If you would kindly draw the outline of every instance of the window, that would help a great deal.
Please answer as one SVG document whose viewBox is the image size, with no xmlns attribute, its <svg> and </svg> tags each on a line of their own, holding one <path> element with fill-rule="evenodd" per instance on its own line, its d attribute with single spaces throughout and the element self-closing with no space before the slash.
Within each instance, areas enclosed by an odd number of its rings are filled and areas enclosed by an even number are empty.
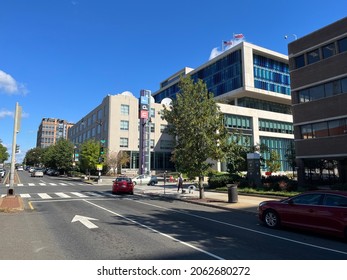
<svg viewBox="0 0 347 280">
<path fill-rule="evenodd" d="M 309 125 L 305 125 L 301 126 L 301 134 L 303 139 L 308 139 L 312 138 L 312 127 L 309 123 Z"/>
<path fill-rule="evenodd" d="M 129 130 L 129 121 L 123 120 L 121 120 L 120 123 L 120 129 L 123 130 Z"/>
<path fill-rule="evenodd" d="M 327 194 L 326 193 L 325 198 L 323 204 L 327 206 L 343 207 L 347 207 L 347 198 L 342 196 Z"/>
<path fill-rule="evenodd" d="M 299 56 L 294 58 L 295 64 L 295 68 L 297 68 L 295 69 L 300 68 L 305 66 L 305 59 L 304 54 L 303 54 Z"/>
<path fill-rule="evenodd" d="M 150 127 L 151 133 L 154 133 L 155 131 L 155 124 L 154 123 L 150 123 Z"/>
<path fill-rule="evenodd" d="M 167 125 L 161 124 L 160 127 L 160 132 L 162 133 L 166 133 L 167 131 Z"/>
<path fill-rule="evenodd" d="M 124 115 L 129 115 L 129 105 L 121 104 L 121 114 Z"/>
<path fill-rule="evenodd" d="M 302 195 L 292 199 L 291 201 L 295 204 L 304 205 L 319 205 L 321 200 L 322 196 L 321 194 L 308 194 L 306 195 Z"/>
<path fill-rule="evenodd" d="M 347 93 L 347 78 L 345 78 L 341 80 L 341 92 L 343 93 Z"/>
<path fill-rule="evenodd" d="M 325 59 L 332 56 L 336 54 L 336 52 L 335 43 L 331 43 L 331 44 L 324 46 L 322 48 L 323 59 Z"/>
<path fill-rule="evenodd" d="M 312 129 L 313 137 L 316 138 L 324 137 L 329 136 L 328 128 L 327 126 L 327 122 L 322 122 L 318 123 L 312 124 Z"/>
<path fill-rule="evenodd" d="M 315 100 L 319 99 L 324 98 L 324 86 L 322 85 L 318 85 L 320 86 L 315 86 L 311 88 L 310 89 L 310 94 L 311 100 Z"/>
<path fill-rule="evenodd" d="M 120 140 L 120 147 L 128 147 L 128 138 L 125 138 L 121 137 Z"/>
<path fill-rule="evenodd" d="M 155 118 L 155 110 L 156 109 L 152 108 L 150 110 L 150 116 L 151 118 Z"/>
<path fill-rule="evenodd" d="M 319 49 L 317 49 L 307 53 L 307 63 L 310 64 L 317 62 L 320 60 L 319 51 Z"/>
<path fill-rule="evenodd" d="M 174 141 L 172 140 L 160 140 L 160 149 L 172 149 L 174 146 Z"/>
<path fill-rule="evenodd" d="M 346 123 L 345 119 L 340 119 L 342 120 L 337 120 L 329 121 L 328 123 L 329 131 L 329 135 L 331 136 L 344 134 L 346 130 Z"/>
<path fill-rule="evenodd" d="M 347 37 L 345 38 L 344 38 L 340 40 L 338 40 L 338 48 L 340 53 L 347 51 Z"/>
</svg>

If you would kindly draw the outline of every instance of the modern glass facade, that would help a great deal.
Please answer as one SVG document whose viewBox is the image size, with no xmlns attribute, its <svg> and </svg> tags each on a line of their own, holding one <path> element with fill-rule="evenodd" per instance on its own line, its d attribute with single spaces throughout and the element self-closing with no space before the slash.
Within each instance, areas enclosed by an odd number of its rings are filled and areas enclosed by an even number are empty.
<svg viewBox="0 0 347 280">
<path fill-rule="evenodd" d="M 259 131 L 265 131 L 278 133 L 289 134 L 293 134 L 294 132 L 293 126 L 292 123 L 285 122 L 273 120 L 265 119 L 259 119 Z"/>
<path fill-rule="evenodd" d="M 243 86 L 242 69 L 242 61 L 241 50 L 237 50 L 221 58 L 215 62 L 203 68 L 192 74 L 192 78 L 195 82 L 199 79 L 205 81 L 208 91 L 213 93 L 215 97 L 221 95 L 225 93 L 239 88 Z M 158 94 L 154 96 L 155 102 L 159 103 L 166 97 L 174 99 L 176 95 L 179 91 L 178 83 L 172 85 Z"/>
<path fill-rule="evenodd" d="M 277 152 L 280 156 L 281 170 L 291 170 L 292 168 L 289 163 L 286 157 L 286 155 L 291 148 L 294 144 L 294 140 L 292 139 L 277 138 L 260 136 L 260 144 L 262 144 L 266 145 L 269 149 L 269 150 L 273 150 Z M 262 153 L 264 160 L 268 160 L 270 157 L 270 152 L 266 152 Z M 267 168 L 266 165 L 265 163 L 264 170 L 268 169 Z"/>
<path fill-rule="evenodd" d="M 286 114 L 291 114 L 291 106 L 289 105 L 281 104 L 273 102 L 246 97 L 242 98 L 239 98 L 238 101 L 237 105 L 243 107 L 251 108 L 261 110 Z"/>
<path fill-rule="evenodd" d="M 291 95 L 290 88 L 290 81 L 289 68 L 288 64 L 271 59 L 260 55 L 255 54 L 253 55 L 254 71 L 254 87 L 260 89 L 266 90 L 283 94 L 287 95 Z"/>
</svg>

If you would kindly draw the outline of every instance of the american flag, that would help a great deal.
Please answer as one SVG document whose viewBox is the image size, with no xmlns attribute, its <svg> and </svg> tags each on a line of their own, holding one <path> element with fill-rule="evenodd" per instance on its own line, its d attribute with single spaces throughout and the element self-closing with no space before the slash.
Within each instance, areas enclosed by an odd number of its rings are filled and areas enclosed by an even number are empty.
<svg viewBox="0 0 347 280">
<path fill-rule="evenodd" d="M 227 46 L 229 46 L 233 44 L 233 42 L 231 41 L 223 41 L 223 44 Z"/>
<path fill-rule="evenodd" d="M 236 39 L 240 39 L 244 38 L 244 35 L 240 33 L 238 34 L 234 34 L 234 38 Z"/>
</svg>

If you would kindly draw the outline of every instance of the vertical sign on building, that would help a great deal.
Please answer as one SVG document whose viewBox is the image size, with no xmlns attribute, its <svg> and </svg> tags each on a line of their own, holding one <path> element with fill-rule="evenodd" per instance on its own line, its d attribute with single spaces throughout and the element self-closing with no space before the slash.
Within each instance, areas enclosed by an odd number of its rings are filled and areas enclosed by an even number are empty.
<svg viewBox="0 0 347 280">
<path fill-rule="evenodd" d="M 150 129 L 150 124 L 151 120 L 150 115 L 150 109 L 151 91 L 147 90 L 141 90 L 140 93 L 139 111 L 140 125 L 140 134 L 139 157 L 139 174 L 150 174 Z"/>
</svg>

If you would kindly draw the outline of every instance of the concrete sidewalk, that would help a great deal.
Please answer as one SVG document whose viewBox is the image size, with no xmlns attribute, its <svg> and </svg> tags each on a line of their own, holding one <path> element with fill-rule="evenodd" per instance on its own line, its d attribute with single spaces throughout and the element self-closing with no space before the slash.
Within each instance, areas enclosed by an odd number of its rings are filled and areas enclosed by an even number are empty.
<svg viewBox="0 0 347 280">
<path fill-rule="evenodd" d="M 173 199 L 178 199 L 186 201 L 192 203 L 202 204 L 207 206 L 214 207 L 227 210 L 237 210 L 246 211 L 252 213 L 257 213 L 257 209 L 260 202 L 267 200 L 278 200 L 282 198 L 272 198 L 260 196 L 244 195 L 237 194 L 237 202 L 229 202 L 229 196 L 227 192 L 207 191 L 205 189 L 205 199 L 199 199 L 199 192 L 197 189 L 190 193 L 188 187 L 192 184 L 184 184 L 185 193 L 177 192 L 177 186 L 169 183 L 170 184 L 165 185 L 162 183 L 154 186 L 138 185 L 135 186 L 135 193 L 142 193 L 148 195 L 156 195 Z M 230 200 L 235 201 L 235 196 Z"/>
</svg>

